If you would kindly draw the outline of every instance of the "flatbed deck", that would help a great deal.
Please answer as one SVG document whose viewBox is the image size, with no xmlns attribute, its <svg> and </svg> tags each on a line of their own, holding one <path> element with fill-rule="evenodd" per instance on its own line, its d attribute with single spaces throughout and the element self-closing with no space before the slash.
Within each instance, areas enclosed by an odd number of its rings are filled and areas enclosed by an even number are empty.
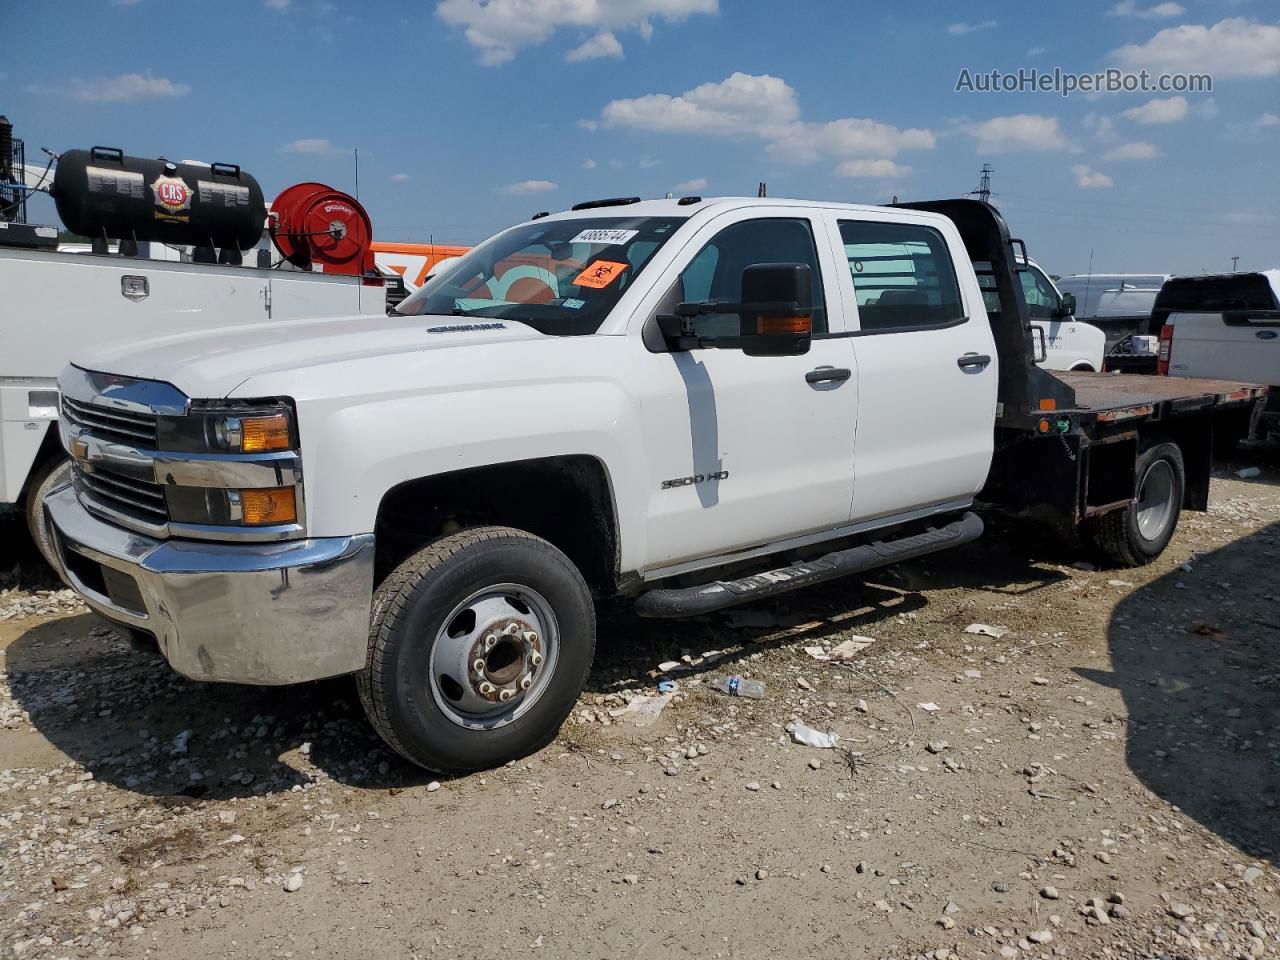
<svg viewBox="0 0 1280 960">
<path fill-rule="evenodd" d="M 1250 405 L 1268 392 L 1266 386 L 1228 381 L 1192 378 L 1076 372 L 1055 372 L 1054 376 L 1076 392 L 1076 405 L 1055 411 L 1105 421 L 1141 416 L 1151 416 L 1157 419 L 1167 414 L 1207 409 Z"/>
</svg>

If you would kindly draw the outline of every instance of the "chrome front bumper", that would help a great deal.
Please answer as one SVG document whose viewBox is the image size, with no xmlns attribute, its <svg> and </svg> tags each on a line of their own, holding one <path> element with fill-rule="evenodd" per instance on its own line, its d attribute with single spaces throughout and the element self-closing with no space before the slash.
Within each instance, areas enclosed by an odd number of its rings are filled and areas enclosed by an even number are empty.
<svg viewBox="0 0 1280 960">
<path fill-rule="evenodd" d="M 62 577 L 92 608 L 111 621 L 151 633 L 173 669 L 191 679 L 268 685 L 300 682 L 354 672 L 365 665 L 373 582 L 374 539 L 372 534 L 272 543 L 232 544 L 179 540 L 156 540 L 107 523 L 85 510 L 69 485 L 53 490 L 44 501 Z"/>
</svg>

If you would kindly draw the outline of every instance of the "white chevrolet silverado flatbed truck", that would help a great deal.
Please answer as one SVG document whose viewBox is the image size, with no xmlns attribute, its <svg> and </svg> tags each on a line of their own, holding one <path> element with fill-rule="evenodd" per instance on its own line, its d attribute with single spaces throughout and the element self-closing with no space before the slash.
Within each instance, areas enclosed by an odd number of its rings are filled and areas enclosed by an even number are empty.
<svg viewBox="0 0 1280 960">
<path fill-rule="evenodd" d="M 443 269 L 387 318 L 333 318 L 180 334 L 80 358 L 61 375 L 61 440 L 74 461 L 74 481 L 45 497 L 62 575 L 96 611 L 155 642 L 174 669 L 194 679 L 277 685 L 354 673 L 372 725 L 411 762 L 449 773 L 495 766 L 546 745 L 574 704 L 594 655 L 596 598 L 623 596 L 651 618 L 702 613 L 972 541 L 983 531 L 977 501 L 1077 528 L 1114 563 L 1143 564 L 1164 550 L 1183 507 L 1206 508 L 1213 418 L 1259 405 L 1266 388 L 1219 382 L 1048 373 L 1036 366 L 1014 242 L 996 210 L 972 199 L 878 208 L 780 199 L 598 200 L 509 228 Z"/>
</svg>

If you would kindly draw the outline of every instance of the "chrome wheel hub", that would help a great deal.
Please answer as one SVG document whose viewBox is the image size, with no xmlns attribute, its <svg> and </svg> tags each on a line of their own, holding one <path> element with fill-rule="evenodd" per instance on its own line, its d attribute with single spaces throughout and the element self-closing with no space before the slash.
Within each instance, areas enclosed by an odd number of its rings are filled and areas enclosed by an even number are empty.
<svg viewBox="0 0 1280 960">
<path fill-rule="evenodd" d="M 1166 460 L 1156 460 L 1146 471 L 1139 490 L 1137 509 L 1137 525 L 1142 536 L 1148 540 L 1156 540 L 1163 533 L 1174 506 L 1174 492 L 1175 486 L 1173 469 Z"/>
<path fill-rule="evenodd" d="M 558 626 L 549 604 L 540 594 L 523 585 L 501 584 L 479 590 L 457 606 L 444 621 L 431 650 L 430 683 L 435 702 L 449 718 L 465 728 L 484 729 L 505 725 L 524 713 L 542 693 L 553 672 L 558 643 Z"/>
</svg>

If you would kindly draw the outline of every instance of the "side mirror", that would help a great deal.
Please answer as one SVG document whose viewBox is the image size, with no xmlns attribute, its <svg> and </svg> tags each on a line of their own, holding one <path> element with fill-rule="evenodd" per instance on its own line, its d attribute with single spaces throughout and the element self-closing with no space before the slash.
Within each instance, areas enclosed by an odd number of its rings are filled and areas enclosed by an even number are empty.
<svg viewBox="0 0 1280 960">
<path fill-rule="evenodd" d="M 812 333 L 812 271 L 808 265 L 799 263 L 767 263 L 751 265 L 743 270 L 741 289 L 742 301 L 737 303 L 715 302 L 679 303 L 673 315 L 661 315 L 656 318 L 659 329 L 669 349 L 727 348 L 740 349 L 748 356 L 788 356 L 805 354 L 810 350 Z M 696 317 L 711 315 L 735 314 L 739 316 L 739 336 L 701 337 L 697 334 Z"/>
<path fill-rule="evenodd" d="M 1077 308 L 1077 303 L 1075 295 L 1071 293 L 1066 293 L 1061 295 L 1061 301 L 1058 313 L 1061 318 L 1071 318 L 1075 316 L 1075 312 Z"/>
<path fill-rule="evenodd" d="M 741 332 L 744 340 L 743 353 L 749 356 L 785 356 L 805 354 L 810 350 L 812 331 L 812 271 L 808 265 L 797 263 L 755 264 L 744 269 L 742 276 Z"/>
</svg>

